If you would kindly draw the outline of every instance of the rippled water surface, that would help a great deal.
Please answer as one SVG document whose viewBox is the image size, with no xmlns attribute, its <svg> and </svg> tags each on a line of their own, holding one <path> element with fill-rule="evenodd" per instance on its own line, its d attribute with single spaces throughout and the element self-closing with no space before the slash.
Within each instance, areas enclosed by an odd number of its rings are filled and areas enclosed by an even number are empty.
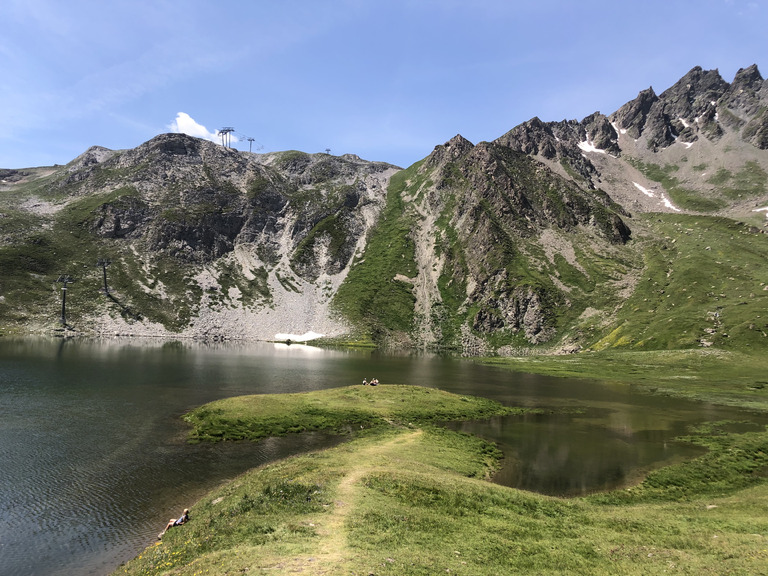
<svg viewBox="0 0 768 576">
<path fill-rule="evenodd" d="M 513 417 L 456 426 L 498 441 L 507 458 L 497 482 L 551 494 L 573 495 L 622 485 L 650 467 L 694 454 L 691 449 L 671 441 L 690 423 L 703 420 L 750 417 L 734 411 L 633 393 L 631 387 L 606 387 L 591 383 L 516 374 L 451 358 L 385 355 L 266 344 L 222 345 L 148 341 L 81 341 L 56 339 L 0 341 L 0 575 L 107 574 L 153 541 L 165 522 L 207 491 L 249 468 L 291 454 L 331 445 L 339 440 L 318 434 L 270 440 L 257 444 L 187 445 L 181 414 L 212 399 L 242 394 L 292 392 L 350 385 L 375 376 L 383 383 L 417 384 L 490 397 L 512 405 L 580 408 L 579 414 Z"/>
</svg>

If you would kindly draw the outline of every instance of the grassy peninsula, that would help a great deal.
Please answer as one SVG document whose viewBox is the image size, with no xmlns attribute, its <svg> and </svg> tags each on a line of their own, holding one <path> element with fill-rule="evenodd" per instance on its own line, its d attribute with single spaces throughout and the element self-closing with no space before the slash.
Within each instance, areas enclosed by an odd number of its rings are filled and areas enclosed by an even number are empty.
<svg viewBox="0 0 768 576">
<path fill-rule="evenodd" d="M 115 572 L 119 574 L 236 574 L 431 575 L 439 573 L 474 575 L 522 574 L 763 574 L 768 557 L 768 482 L 768 433 L 754 426 L 734 432 L 734 423 L 716 423 L 694 431 L 684 440 L 706 446 L 710 450 L 700 458 L 652 472 L 638 487 L 573 499 L 552 498 L 495 485 L 485 480 L 497 464 L 498 450 L 481 439 L 449 431 L 432 424 L 437 420 L 477 418 L 510 411 L 491 401 L 409 386 L 356 387 L 299 394 L 251 396 L 214 402 L 189 413 L 193 439 L 253 438 L 307 429 L 356 430 L 350 441 L 334 448 L 273 463 L 240 476 L 193 505 L 189 524 L 170 530 L 161 541 Z"/>
<path fill-rule="evenodd" d="M 522 410 L 505 407 L 495 401 L 471 396 L 459 396 L 435 389 L 403 385 L 353 386 L 304 393 L 255 395 L 224 399 L 210 403 L 191 412 L 184 418 L 194 427 L 191 435 L 192 441 L 209 440 L 254 440 L 291 433 L 320 430 L 342 432 L 396 425 L 412 426 L 441 421 L 480 419 Z"/>
</svg>

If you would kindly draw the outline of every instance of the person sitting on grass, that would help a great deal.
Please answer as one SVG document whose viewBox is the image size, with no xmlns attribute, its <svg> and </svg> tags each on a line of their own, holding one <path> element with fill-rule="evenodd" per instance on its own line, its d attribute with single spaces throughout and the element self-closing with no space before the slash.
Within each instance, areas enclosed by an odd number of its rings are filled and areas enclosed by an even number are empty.
<svg viewBox="0 0 768 576">
<path fill-rule="evenodd" d="M 182 515 L 178 518 L 171 518 L 165 528 L 158 536 L 158 538 L 162 538 L 166 531 L 172 527 L 181 525 L 185 523 L 189 520 L 189 509 L 184 509 Z"/>
</svg>

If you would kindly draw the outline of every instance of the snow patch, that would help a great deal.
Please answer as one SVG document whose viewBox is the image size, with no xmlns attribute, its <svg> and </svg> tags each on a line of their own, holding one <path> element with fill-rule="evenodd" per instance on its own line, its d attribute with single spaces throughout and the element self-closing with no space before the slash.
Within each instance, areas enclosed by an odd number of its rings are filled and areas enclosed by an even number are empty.
<svg viewBox="0 0 768 576">
<path fill-rule="evenodd" d="M 684 118 L 680 117 L 679 116 L 678 120 L 685 128 L 689 128 L 690 125 L 687 122 Z"/>
<path fill-rule="evenodd" d="M 656 195 L 650 190 L 635 182 L 633 182 L 633 185 L 644 194 L 647 196 L 652 198 Z"/>
<path fill-rule="evenodd" d="M 669 199 L 662 193 L 661 196 L 662 203 L 668 208 L 672 210 L 677 212 L 681 212 L 681 210 L 673 205 Z"/>
<path fill-rule="evenodd" d="M 768 220 L 768 206 L 760 208 L 757 209 L 754 209 L 753 212 L 765 212 L 766 217 Z"/>
<path fill-rule="evenodd" d="M 607 152 L 602 149 L 596 148 L 592 142 L 586 140 L 578 143 L 578 147 L 585 152 L 594 152 L 604 154 Z"/>
<path fill-rule="evenodd" d="M 292 334 L 288 333 L 279 333 L 275 334 L 275 340 L 280 341 L 305 342 L 312 340 L 323 337 L 323 334 L 317 333 L 313 331 L 309 331 L 301 335 Z"/>
<path fill-rule="evenodd" d="M 670 200 L 666 197 L 664 193 L 660 193 L 661 202 L 665 207 L 669 209 L 677 212 L 681 212 L 681 210 L 673 205 Z M 640 191 L 647 196 L 652 198 L 656 197 L 656 193 L 644 187 L 637 182 L 633 182 L 633 185 Z"/>
</svg>

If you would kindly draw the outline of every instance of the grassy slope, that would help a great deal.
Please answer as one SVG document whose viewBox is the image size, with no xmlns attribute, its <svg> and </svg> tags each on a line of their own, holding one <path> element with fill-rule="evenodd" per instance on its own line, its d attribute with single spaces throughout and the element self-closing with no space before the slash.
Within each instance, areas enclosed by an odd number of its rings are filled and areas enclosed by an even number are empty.
<svg viewBox="0 0 768 576">
<path fill-rule="evenodd" d="M 399 276 L 410 278 L 416 275 L 414 245 L 409 234 L 413 226 L 413 216 L 407 211 L 401 195 L 407 179 L 415 170 L 415 166 L 410 169 L 396 173 L 390 182 L 387 202 L 376 227 L 371 233 L 364 256 L 353 261 L 348 276 L 334 297 L 334 306 L 353 324 L 361 328 L 363 340 L 372 339 L 379 344 L 384 336 L 395 334 L 408 334 L 413 328 L 414 305 L 415 301 L 411 284 L 394 279 Z"/>
<path fill-rule="evenodd" d="M 648 229 L 644 246 L 645 263 L 642 275 L 632 294 L 617 312 L 611 324 L 596 331 L 592 349 L 663 350 L 697 348 L 703 343 L 717 348 L 749 352 L 764 349 L 768 344 L 768 269 L 765 264 L 768 253 L 768 237 L 743 224 L 724 218 L 678 215 L 647 215 L 643 220 Z"/>
<path fill-rule="evenodd" d="M 68 287 L 67 308 L 67 323 L 79 329 L 88 328 L 88 319 L 96 312 L 106 309 L 114 316 L 121 315 L 130 321 L 142 318 L 164 324 L 171 330 L 180 329 L 189 321 L 200 293 L 187 280 L 188 271 L 177 259 L 159 258 L 151 270 L 123 242 L 97 237 L 90 229 L 101 204 L 134 198 L 136 191 L 130 188 L 121 188 L 110 192 L 73 199 L 53 217 L 38 216 L 22 211 L 13 211 L 10 223 L 11 240 L 0 247 L 0 292 L 4 297 L 0 302 L 0 329 L 4 333 L 23 333 L 58 326 L 61 306 L 61 285 L 55 282 L 59 274 L 68 274 L 76 280 Z M 102 269 L 96 265 L 99 258 L 109 258 L 113 264 L 106 270 L 112 299 L 107 299 L 100 291 L 103 285 Z"/>
<path fill-rule="evenodd" d="M 764 475 L 768 465 L 768 432 L 757 430 L 731 435 L 717 425 L 695 432 L 688 440 L 707 445 L 711 451 L 697 460 L 658 470 L 636 488 L 570 500 L 552 498 L 494 485 L 481 480 L 492 467 L 494 451 L 479 439 L 426 425 L 410 426 L 398 424 L 396 407 L 405 403 L 411 416 L 428 406 L 433 396 L 404 387 L 357 387 L 292 396 L 276 405 L 276 397 L 233 399 L 208 406 L 234 422 L 262 412 L 276 419 L 310 402 L 345 419 L 349 411 L 390 419 L 391 426 L 377 426 L 338 448 L 281 461 L 247 473 L 201 500 L 193 507 L 189 524 L 169 531 L 163 540 L 115 572 L 119 574 L 228 574 L 236 573 L 309 574 L 420 574 L 452 573 L 478 575 L 518 574 L 645 574 L 666 572 L 696 574 L 761 574 L 768 559 L 768 520 L 763 512 L 768 490 Z M 473 399 L 439 393 L 443 406 L 458 416 L 466 406 L 475 411 Z"/>
</svg>

